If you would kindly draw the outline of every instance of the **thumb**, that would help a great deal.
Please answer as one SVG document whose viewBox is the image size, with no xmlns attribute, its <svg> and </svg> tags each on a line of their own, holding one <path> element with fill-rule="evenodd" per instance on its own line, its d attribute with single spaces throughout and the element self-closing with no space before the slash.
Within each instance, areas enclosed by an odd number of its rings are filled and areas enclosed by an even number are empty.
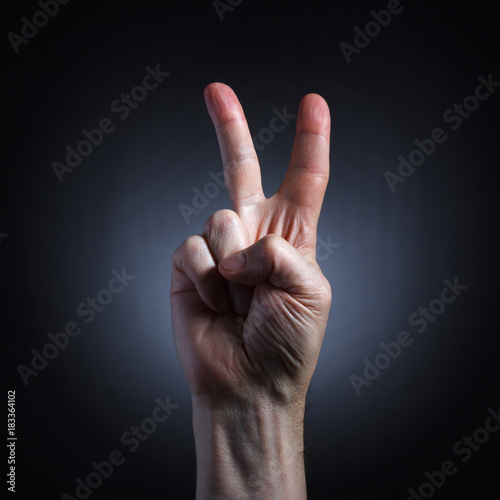
<svg viewBox="0 0 500 500">
<path fill-rule="evenodd" d="M 326 298 L 329 306 L 330 298 L 330 287 L 328 282 L 321 272 L 318 266 L 312 264 L 303 257 L 293 245 L 276 234 L 269 234 L 245 249 L 223 259 L 219 264 L 219 271 L 227 280 L 248 285 L 255 285 L 266 282 L 277 288 L 284 290 L 293 295 L 301 295 L 305 297 L 315 297 L 320 301 Z"/>
</svg>

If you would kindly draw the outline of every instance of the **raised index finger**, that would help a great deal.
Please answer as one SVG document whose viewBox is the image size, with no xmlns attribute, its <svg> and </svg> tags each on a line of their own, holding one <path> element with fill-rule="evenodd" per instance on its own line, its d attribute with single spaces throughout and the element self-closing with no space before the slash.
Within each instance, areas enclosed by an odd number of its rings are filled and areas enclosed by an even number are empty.
<svg viewBox="0 0 500 500">
<path fill-rule="evenodd" d="M 306 208 L 317 221 L 319 216 L 329 176 L 330 123 L 330 115 L 328 105 L 322 97 L 316 94 L 308 94 L 301 101 L 298 114 L 295 138 L 290 163 L 283 182 L 278 191 L 280 195 L 300 208 Z"/>
<path fill-rule="evenodd" d="M 226 183 L 233 209 L 237 212 L 246 205 L 265 198 L 262 190 L 260 169 L 258 160 L 245 116 L 240 103 L 232 89 L 223 83 L 212 83 L 205 88 L 204 95 L 208 110 L 215 127 L 224 167 Z"/>
</svg>

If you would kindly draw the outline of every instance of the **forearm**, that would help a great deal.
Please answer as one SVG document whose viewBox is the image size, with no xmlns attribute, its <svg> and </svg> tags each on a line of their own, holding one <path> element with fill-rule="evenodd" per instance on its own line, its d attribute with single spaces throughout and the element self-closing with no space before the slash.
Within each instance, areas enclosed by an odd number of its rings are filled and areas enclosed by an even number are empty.
<svg viewBox="0 0 500 500">
<path fill-rule="evenodd" d="M 206 398 L 193 397 L 193 423 L 196 446 L 197 464 L 197 500 L 255 500 L 271 498 L 277 500 L 303 500 L 307 499 L 303 452 L 303 428 L 304 404 L 299 404 L 287 408 L 272 402 L 268 398 L 254 396 L 251 402 L 245 401 L 215 404 Z"/>
</svg>

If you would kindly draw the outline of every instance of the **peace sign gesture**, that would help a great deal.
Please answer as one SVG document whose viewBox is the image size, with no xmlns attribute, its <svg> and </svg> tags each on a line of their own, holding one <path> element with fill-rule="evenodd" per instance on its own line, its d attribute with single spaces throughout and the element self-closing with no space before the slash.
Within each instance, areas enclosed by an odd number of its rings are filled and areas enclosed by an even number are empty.
<svg viewBox="0 0 500 500">
<path fill-rule="evenodd" d="M 224 167 L 225 180 L 233 209 L 215 212 L 206 223 L 201 234 L 190 237 L 177 249 L 173 257 L 171 297 L 174 336 L 177 352 L 193 396 L 206 397 L 213 401 L 252 398 L 256 391 L 285 404 L 304 399 L 317 361 L 326 325 L 331 299 L 330 286 L 316 262 L 316 228 L 329 175 L 329 152 L 330 118 L 328 106 L 320 95 L 310 94 L 302 98 L 298 113 L 295 140 L 288 169 L 280 189 L 270 198 L 264 197 L 258 160 L 242 107 L 233 91 L 224 84 L 214 83 L 205 88 L 205 101 L 216 130 Z"/>
</svg>

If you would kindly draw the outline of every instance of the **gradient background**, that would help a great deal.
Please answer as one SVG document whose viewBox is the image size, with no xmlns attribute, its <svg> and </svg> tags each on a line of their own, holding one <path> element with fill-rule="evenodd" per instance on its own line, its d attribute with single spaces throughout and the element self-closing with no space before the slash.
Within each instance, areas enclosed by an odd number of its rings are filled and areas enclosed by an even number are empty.
<svg viewBox="0 0 500 500">
<path fill-rule="evenodd" d="M 386 9 L 387 1 L 295 2 L 244 1 L 220 20 L 211 1 L 169 2 L 70 1 L 15 55 L 6 35 L 21 32 L 22 18 L 41 10 L 34 0 L 2 3 L 3 63 L 3 105 L 0 233 L 9 235 L 0 240 L 2 361 L 6 388 L 17 392 L 17 498 L 61 498 L 63 492 L 75 496 L 76 477 L 84 478 L 92 471 L 91 462 L 107 460 L 110 452 L 118 448 L 126 458 L 90 499 L 194 499 L 195 461 L 189 392 L 173 348 L 169 299 L 171 253 L 187 236 L 199 232 L 211 212 L 230 206 L 225 189 L 186 225 L 178 204 L 192 205 L 193 188 L 202 190 L 221 166 L 217 142 L 203 99 L 203 87 L 215 80 L 231 85 L 242 102 L 253 135 L 268 125 L 274 108 L 296 112 L 301 96 L 314 91 L 325 97 L 332 111 L 332 173 L 317 234 L 339 245 L 321 265 L 333 288 L 333 303 L 324 344 L 312 386 L 308 425 L 310 437 L 309 488 L 311 499 L 407 499 L 409 487 L 418 488 L 426 470 L 436 471 L 444 460 L 454 459 L 459 469 L 433 497 L 441 499 L 500 499 L 500 433 L 494 434 L 465 465 L 452 452 L 453 444 L 484 424 L 488 409 L 500 406 L 498 303 L 498 166 L 500 91 L 495 92 L 456 132 L 443 122 L 444 111 L 474 92 L 479 74 L 500 81 L 498 11 L 491 3 L 402 1 L 404 10 L 348 64 L 338 45 L 353 42 L 355 26 L 364 27 L 372 10 Z M 103 117 L 111 117 L 117 129 L 60 184 L 50 164 L 64 161 L 66 145 L 77 146 L 83 128 L 94 128 Z M 416 149 L 412 141 L 429 137 L 435 127 L 445 128 L 449 139 L 392 194 L 382 174 L 397 169 L 397 157 Z M 410 332 L 415 341 L 358 397 L 348 377 L 362 374 L 364 358 L 374 359 L 381 342 L 393 341 L 402 329 Z M 73 319 L 83 330 L 26 388 L 16 369 L 31 362 L 31 349 L 42 350 L 49 332 L 57 333 Z M 265 192 L 272 195 L 284 176 L 294 136 L 294 121 L 259 153 Z M 410 314 L 439 296 L 443 280 L 456 278 L 469 288 L 420 335 L 407 323 Z M 111 270 L 124 268 L 137 278 L 87 326 L 75 306 L 107 285 Z M 142 81 L 147 64 L 172 74 L 121 122 L 109 104 Z M 133 454 L 120 443 L 121 434 L 151 415 L 157 397 L 180 406 Z"/>
</svg>

